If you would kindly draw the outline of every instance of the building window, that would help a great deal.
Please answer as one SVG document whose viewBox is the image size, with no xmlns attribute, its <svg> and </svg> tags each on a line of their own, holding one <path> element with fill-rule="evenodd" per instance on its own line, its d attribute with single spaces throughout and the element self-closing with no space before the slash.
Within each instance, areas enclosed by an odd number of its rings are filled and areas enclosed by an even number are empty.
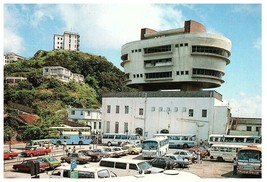
<svg viewBox="0 0 267 182">
<path fill-rule="evenodd" d="M 110 121 L 107 121 L 106 124 L 106 133 L 110 133 Z"/>
<path fill-rule="evenodd" d="M 193 117 L 193 109 L 189 109 L 189 117 Z"/>
<path fill-rule="evenodd" d="M 188 75 L 189 73 L 189 71 L 185 71 L 185 74 Z"/>
<path fill-rule="evenodd" d="M 127 133 L 128 131 L 128 122 L 124 122 L 124 133 Z"/>
<path fill-rule="evenodd" d="M 96 127 L 97 123 L 95 121 L 94 123 L 94 127 L 92 128 L 96 129 Z"/>
<path fill-rule="evenodd" d="M 99 122 L 99 124 L 98 127 L 99 125 L 98 129 L 101 130 L 101 122 Z"/>
<path fill-rule="evenodd" d="M 107 105 L 107 113 L 110 113 L 111 111 L 111 105 Z"/>
<path fill-rule="evenodd" d="M 256 131 L 259 132 L 261 131 L 261 127 L 256 127 Z"/>
<path fill-rule="evenodd" d="M 90 111 L 87 111 L 87 116 L 90 116 Z"/>
<path fill-rule="evenodd" d="M 72 110 L 71 113 L 71 115 L 75 115 L 75 110 Z"/>
<path fill-rule="evenodd" d="M 83 111 L 82 110 L 80 115 L 83 115 Z"/>
<path fill-rule="evenodd" d="M 153 53 L 166 52 L 171 51 L 171 45 L 163 45 L 165 46 L 160 46 L 154 47 L 144 48 L 144 53 L 147 54 Z"/>
<path fill-rule="evenodd" d="M 119 107 L 120 106 L 116 105 L 116 113 L 119 113 Z"/>
<path fill-rule="evenodd" d="M 139 115 L 143 115 L 143 108 L 139 108 Z"/>
<path fill-rule="evenodd" d="M 184 71 L 181 71 L 181 75 L 184 75 Z"/>
<path fill-rule="evenodd" d="M 164 107 L 159 107 L 159 112 L 162 112 L 163 108 Z"/>
<path fill-rule="evenodd" d="M 176 73 L 178 76 L 180 74 L 178 70 Z"/>
<path fill-rule="evenodd" d="M 119 122 L 115 122 L 115 133 L 118 133 L 119 131 Z"/>
<path fill-rule="evenodd" d="M 247 126 L 246 132 L 247 131 L 252 131 L 252 127 L 251 126 Z"/>
<path fill-rule="evenodd" d="M 125 106 L 125 114 L 128 114 L 129 112 L 129 106 Z"/>
<path fill-rule="evenodd" d="M 152 107 L 151 110 L 152 112 L 155 111 L 155 107 Z"/>
<path fill-rule="evenodd" d="M 178 107 L 174 107 L 174 112 L 178 112 Z"/>
<path fill-rule="evenodd" d="M 207 111 L 208 110 L 204 109 L 202 111 L 202 117 L 207 117 Z"/>
</svg>

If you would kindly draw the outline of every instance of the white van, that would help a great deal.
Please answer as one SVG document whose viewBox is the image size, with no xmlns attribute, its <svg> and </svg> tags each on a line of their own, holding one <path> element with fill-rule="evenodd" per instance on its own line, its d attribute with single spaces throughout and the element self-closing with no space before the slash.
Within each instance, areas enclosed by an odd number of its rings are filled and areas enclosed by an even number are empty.
<svg viewBox="0 0 267 182">
<path fill-rule="evenodd" d="M 88 164 L 84 165 L 77 165 L 77 166 L 72 172 L 71 167 L 71 165 L 67 164 L 68 165 L 63 165 L 59 167 L 55 168 L 49 176 L 51 178 L 88 178 L 95 179 L 106 178 L 117 177 L 117 176 L 113 171 L 112 173 L 109 169 L 100 167 L 90 167 Z"/>
<path fill-rule="evenodd" d="M 154 167 L 146 161 L 139 160 L 135 160 L 118 158 L 102 158 L 99 164 L 101 167 L 105 167 L 108 168 L 119 176 L 127 176 L 132 175 L 139 174 L 140 171 L 142 171 L 146 174 L 155 173 L 160 173 L 164 171 L 164 169 Z"/>
</svg>

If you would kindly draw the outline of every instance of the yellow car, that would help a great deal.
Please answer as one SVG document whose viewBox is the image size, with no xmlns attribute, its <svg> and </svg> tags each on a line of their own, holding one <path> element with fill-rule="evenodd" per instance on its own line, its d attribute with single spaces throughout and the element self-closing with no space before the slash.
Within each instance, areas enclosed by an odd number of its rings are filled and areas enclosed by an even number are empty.
<svg viewBox="0 0 267 182">
<path fill-rule="evenodd" d="M 138 146 L 130 146 L 128 149 L 128 153 L 131 154 L 138 154 L 142 152 L 142 148 Z"/>
</svg>

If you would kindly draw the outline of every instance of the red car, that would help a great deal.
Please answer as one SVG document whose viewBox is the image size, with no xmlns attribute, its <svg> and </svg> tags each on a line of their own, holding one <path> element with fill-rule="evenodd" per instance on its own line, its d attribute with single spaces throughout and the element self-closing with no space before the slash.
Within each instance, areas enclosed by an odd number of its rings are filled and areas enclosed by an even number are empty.
<svg viewBox="0 0 267 182">
<path fill-rule="evenodd" d="M 43 147 L 36 147 L 30 150 L 26 150 L 22 152 L 21 151 L 21 155 L 25 157 L 29 156 L 33 157 L 31 156 L 47 155 L 49 153 L 51 153 L 51 149 Z"/>
<path fill-rule="evenodd" d="M 9 159 L 13 159 L 13 158 L 18 156 L 18 153 L 17 153 L 13 151 L 5 151 L 4 154 L 4 160 Z"/>
<path fill-rule="evenodd" d="M 39 162 L 40 170 L 40 171 L 44 171 L 49 168 L 49 164 L 43 161 L 44 160 L 36 159 L 32 159 L 30 160 L 25 160 L 21 162 L 23 163 L 13 165 L 13 169 L 16 171 L 25 172 L 30 172 L 31 170 L 32 164 L 38 162 Z"/>
</svg>

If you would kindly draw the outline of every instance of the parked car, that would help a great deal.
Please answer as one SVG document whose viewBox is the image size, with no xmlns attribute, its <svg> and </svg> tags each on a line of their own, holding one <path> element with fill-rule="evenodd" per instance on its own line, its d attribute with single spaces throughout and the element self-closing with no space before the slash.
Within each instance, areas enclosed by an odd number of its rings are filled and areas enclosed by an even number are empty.
<svg viewBox="0 0 267 182">
<path fill-rule="evenodd" d="M 65 162 L 70 163 L 72 158 L 77 158 L 77 164 L 85 164 L 91 161 L 91 157 L 90 156 L 86 156 L 82 153 L 73 153 L 69 156 L 65 156 L 61 157 L 61 162 Z"/>
<path fill-rule="evenodd" d="M 165 171 L 161 168 L 153 167 L 151 164 L 146 161 L 140 160 L 136 160 L 120 158 L 104 158 L 100 160 L 99 166 L 108 168 L 119 176 L 126 176 L 139 174 L 141 172 L 145 174 L 159 173 Z"/>
<path fill-rule="evenodd" d="M 117 175 L 113 172 L 106 168 L 100 167 L 92 167 L 88 165 L 79 165 L 72 171 L 77 171 L 78 175 L 77 174 L 77 178 L 90 178 L 95 179 L 104 178 L 108 178 L 117 177 Z M 71 178 L 71 166 L 69 165 L 64 165 L 66 166 L 61 166 L 55 169 L 54 170 L 49 176 L 51 178 Z"/>
<path fill-rule="evenodd" d="M 121 148 L 123 147 L 112 147 L 112 151 L 114 152 L 114 156 L 117 157 L 124 156 L 128 154 Z"/>
<path fill-rule="evenodd" d="M 21 162 L 23 163 L 13 165 L 13 169 L 16 171 L 25 172 L 30 172 L 31 170 L 32 164 L 39 162 L 37 163 L 39 163 L 40 171 L 44 171 L 49 168 L 49 164 L 39 159 L 31 159 L 29 160 L 25 160 Z"/>
<path fill-rule="evenodd" d="M 102 149 L 104 153 L 110 157 L 114 157 L 115 156 L 115 152 L 113 151 L 111 147 L 106 147 Z"/>
<path fill-rule="evenodd" d="M 178 164 L 173 160 L 167 157 L 157 157 L 155 158 L 154 158 L 149 161 L 148 162 L 154 167 L 156 167 L 164 169 L 170 169 L 177 168 L 178 166 Z"/>
<path fill-rule="evenodd" d="M 31 156 L 32 158 L 32 156 L 47 155 L 49 153 L 51 153 L 51 149 L 50 148 L 40 147 L 36 147 L 29 150 L 26 150 L 22 152 L 21 153 L 22 156 L 26 157 Z"/>
<path fill-rule="evenodd" d="M 185 158 L 178 155 L 171 154 L 168 154 L 164 156 L 167 157 L 175 161 L 178 165 L 178 167 L 179 167 L 183 168 L 188 167 L 189 163 L 190 164 L 189 160 Z"/>
<path fill-rule="evenodd" d="M 81 150 L 77 153 L 82 153 L 86 156 L 90 156 L 91 157 L 91 161 L 95 161 L 96 162 L 100 161 L 103 157 L 107 157 L 110 156 L 106 154 L 102 151 L 104 150 L 98 149 L 95 149 L 91 150 Z"/>
<path fill-rule="evenodd" d="M 13 151 L 5 151 L 4 154 L 4 160 L 10 159 L 14 159 L 13 158 L 18 156 L 18 153 Z"/>
<path fill-rule="evenodd" d="M 178 155 L 182 157 L 184 157 L 193 162 L 196 158 L 196 156 L 188 151 L 187 150 L 179 149 L 180 150 L 176 150 L 176 153 L 175 151 L 174 155 Z"/>
<path fill-rule="evenodd" d="M 55 168 L 61 166 L 61 162 L 56 158 L 54 157 L 50 157 L 46 156 L 48 157 L 43 157 L 38 159 L 44 160 L 43 161 L 48 163 L 50 168 L 54 169 Z"/>
<path fill-rule="evenodd" d="M 134 145 L 126 145 L 122 147 L 124 149 L 122 150 L 127 150 L 128 154 L 132 154 L 132 155 L 141 153 L 142 149 L 143 148 L 140 148 Z"/>
</svg>

